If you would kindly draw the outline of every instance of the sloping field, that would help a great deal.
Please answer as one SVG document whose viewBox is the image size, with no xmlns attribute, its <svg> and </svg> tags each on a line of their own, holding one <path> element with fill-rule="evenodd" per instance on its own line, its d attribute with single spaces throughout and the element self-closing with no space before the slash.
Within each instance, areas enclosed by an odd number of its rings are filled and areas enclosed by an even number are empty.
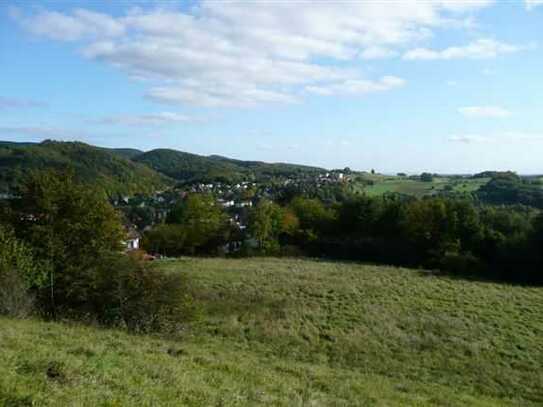
<svg viewBox="0 0 543 407">
<path fill-rule="evenodd" d="M 122 331 L 66 324 L 0 319 L 0 405 L 151 405 L 234 406 L 272 405 L 281 406 L 379 406 L 432 405 L 447 406 L 542 405 L 543 398 L 543 288 L 525 287 L 450 279 L 421 271 L 344 263 L 286 259 L 181 259 L 157 263 L 157 267 L 188 274 L 197 300 L 202 305 L 203 317 L 175 338 L 130 335 Z"/>
</svg>

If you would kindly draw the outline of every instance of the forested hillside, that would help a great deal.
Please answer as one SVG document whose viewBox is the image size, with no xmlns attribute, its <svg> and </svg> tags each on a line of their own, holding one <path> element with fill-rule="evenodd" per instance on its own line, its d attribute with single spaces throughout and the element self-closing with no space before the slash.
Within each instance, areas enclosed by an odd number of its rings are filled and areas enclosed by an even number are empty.
<svg viewBox="0 0 543 407">
<path fill-rule="evenodd" d="M 274 164 L 252 161 L 235 160 L 219 156 L 204 156 L 168 149 L 156 149 L 135 157 L 135 161 L 147 164 L 152 168 L 168 176 L 180 181 L 212 181 L 235 182 L 246 179 L 260 179 L 268 177 L 281 175 L 286 176 L 306 173 L 311 175 L 326 171 L 320 168 L 299 165 L 278 163 Z"/>
<path fill-rule="evenodd" d="M 108 194 L 129 194 L 139 192 L 149 192 L 166 187 L 172 181 L 144 165 L 132 161 L 122 156 L 128 154 L 126 150 L 115 152 L 78 142 L 65 142 L 45 141 L 39 144 L 29 143 L 0 143 L 0 192 L 7 192 L 18 186 L 27 173 L 32 171 L 50 169 L 72 169 L 78 179 L 97 185 Z"/>
<path fill-rule="evenodd" d="M 234 182 L 251 179 L 265 179 L 275 176 L 296 176 L 308 174 L 314 175 L 325 171 L 325 169 L 300 165 L 277 163 L 272 164 L 254 161 L 241 161 L 218 156 L 204 156 L 168 149 L 158 149 L 147 152 L 129 148 L 102 148 L 78 142 L 45 141 L 41 143 L 20 143 L 0 141 L 0 192 L 8 192 L 18 185 L 25 174 L 33 170 L 72 168 L 81 180 L 95 183 L 109 194 L 128 194 L 140 192 L 148 192 L 163 188 L 174 181 L 183 182 L 209 182 L 213 181 Z"/>
</svg>

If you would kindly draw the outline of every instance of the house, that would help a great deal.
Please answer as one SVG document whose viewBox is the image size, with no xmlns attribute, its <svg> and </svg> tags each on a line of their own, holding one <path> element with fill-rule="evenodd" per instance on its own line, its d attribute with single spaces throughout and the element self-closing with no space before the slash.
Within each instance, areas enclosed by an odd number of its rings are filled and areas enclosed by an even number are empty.
<svg viewBox="0 0 543 407">
<path fill-rule="evenodd" d="M 219 202 L 222 206 L 226 208 L 234 206 L 234 204 L 235 204 L 233 200 L 224 201 L 224 200 L 221 202 Z"/>
<path fill-rule="evenodd" d="M 252 201 L 242 201 L 235 204 L 237 205 L 234 205 L 238 208 L 248 207 L 252 207 Z"/>
<path fill-rule="evenodd" d="M 141 237 L 139 233 L 133 228 L 129 228 L 127 231 L 125 240 L 124 241 L 125 250 L 127 251 L 138 250 L 140 247 L 140 241 Z"/>
</svg>

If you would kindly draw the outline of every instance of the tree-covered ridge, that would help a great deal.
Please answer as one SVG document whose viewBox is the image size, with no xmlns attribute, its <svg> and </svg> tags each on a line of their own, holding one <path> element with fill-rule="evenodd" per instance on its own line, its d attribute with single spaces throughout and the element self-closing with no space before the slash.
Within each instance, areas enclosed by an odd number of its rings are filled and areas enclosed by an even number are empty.
<svg viewBox="0 0 543 407">
<path fill-rule="evenodd" d="M 19 186 L 26 175 L 33 171 L 38 171 L 46 169 L 66 170 L 71 169 L 79 180 L 95 185 L 109 195 L 120 194 L 130 194 L 138 192 L 149 192 L 166 187 L 171 181 L 166 177 L 143 165 L 124 158 L 120 154 L 79 142 L 67 142 L 45 141 L 39 144 L 25 143 L 0 143 L 0 192 L 8 192 Z"/>
<path fill-rule="evenodd" d="M 254 161 L 245 161 L 232 159 L 219 156 L 202 156 L 170 149 L 156 149 L 137 156 L 134 160 L 148 165 L 154 169 L 168 176 L 181 181 L 198 181 L 202 182 L 211 181 L 234 182 L 247 179 L 260 179 L 275 176 L 284 176 L 304 174 L 315 174 L 326 171 L 324 169 L 300 165 L 279 163 L 273 164 Z"/>
<path fill-rule="evenodd" d="M 511 172 L 507 173 L 498 174 L 494 177 L 485 185 L 477 191 L 477 195 L 480 200 L 488 204 L 499 205 L 511 205 L 520 204 L 537 208 L 543 209 L 543 184 L 539 178 L 522 178 Z"/>
</svg>

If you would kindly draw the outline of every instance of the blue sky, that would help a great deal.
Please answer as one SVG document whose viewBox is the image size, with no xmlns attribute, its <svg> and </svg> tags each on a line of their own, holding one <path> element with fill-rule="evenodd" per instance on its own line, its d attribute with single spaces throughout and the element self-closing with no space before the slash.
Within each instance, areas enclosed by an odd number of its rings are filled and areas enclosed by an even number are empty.
<svg viewBox="0 0 543 407">
<path fill-rule="evenodd" d="M 385 173 L 431 171 L 449 173 L 469 173 L 488 169 L 513 170 L 522 173 L 543 173 L 543 79 L 543 0 L 496 1 L 472 0 L 330 2 L 290 1 L 195 1 L 191 2 L 155 1 L 69 1 L 38 1 L 2 1 L 0 8 L 0 139 L 13 141 L 78 140 L 102 146 L 148 149 L 167 147 L 202 154 L 219 154 L 242 159 L 295 162 L 334 168 L 347 166 L 360 170 L 375 169 Z"/>
</svg>

